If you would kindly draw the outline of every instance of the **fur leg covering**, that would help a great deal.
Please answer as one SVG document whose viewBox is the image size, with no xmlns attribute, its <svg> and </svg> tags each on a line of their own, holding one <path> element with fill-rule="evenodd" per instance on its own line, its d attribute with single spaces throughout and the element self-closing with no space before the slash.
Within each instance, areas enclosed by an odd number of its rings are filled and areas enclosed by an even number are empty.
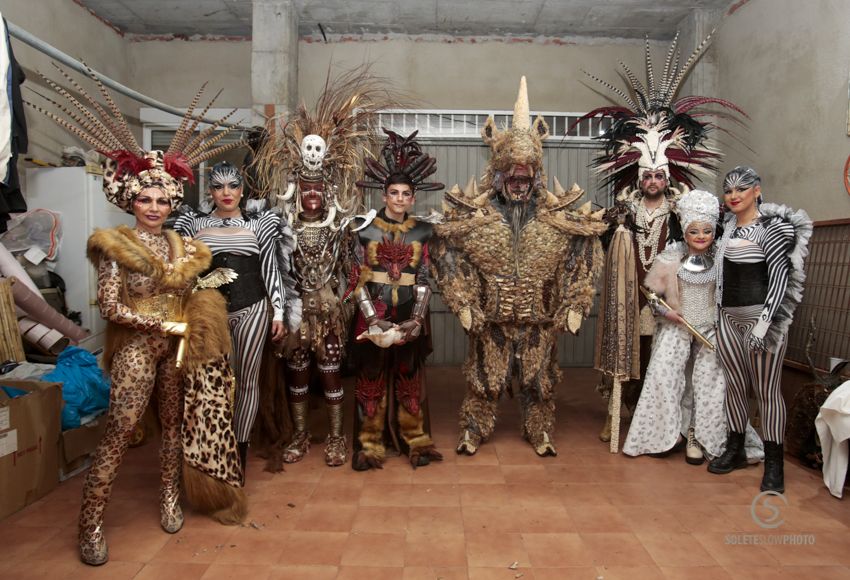
<svg viewBox="0 0 850 580">
<path fill-rule="evenodd" d="M 247 513 L 247 500 L 242 488 L 243 474 L 235 435 L 232 424 L 235 378 L 227 359 L 230 349 L 230 336 L 224 299 L 216 290 L 202 290 L 193 294 L 186 303 L 185 318 L 188 325 L 188 346 L 184 373 L 185 401 L 182 439 L 184 454 L 183 480 L 187 498 L 194 508 L 225 524 L 239 524 Z"/>
<path fill-rule="evenodd" d="M 385 392 L 371 417 L 366 414 L 365 409 L 357 402 L 357 412 L 362 414 L 362 421 L 360 431 L 357 435 L 361 448 L 352 461 L 353 469 L 361 471 L 373 468 L 381 468 L 385 459 L 385 446 L 383 440 L 383 433 L 387 408 L 387 395 Z"/>
<path fill-rule="evenodd" d="M 248 513 L 247 499 L 242 488 L 233 486 L 218 479 L 211 477 L 188 463 L 184 463 L 183 470 L 183 484 L 186 495 L 194 509 L 207 515 L 225 525 L 240 525 Z"/>
<path fill-rule="evenodd" d="M 479 436 L 484 440 L 488 439 L 491 435 L 495 427 L 497 415 L 497 407 L 498 401 L 479 396 L 473 390 L 468 390 L 467 394 L 462 404 L 460 412 L 460 426 L 462 431 L 467 430 Z"/>
</svg>

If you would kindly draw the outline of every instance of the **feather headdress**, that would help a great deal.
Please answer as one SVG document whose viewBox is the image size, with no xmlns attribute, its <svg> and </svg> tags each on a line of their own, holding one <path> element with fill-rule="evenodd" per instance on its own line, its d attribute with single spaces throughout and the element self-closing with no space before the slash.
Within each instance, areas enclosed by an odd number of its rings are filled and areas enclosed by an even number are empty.
<svg viewBox="0 0 850 580">
<path fill-rule="evenodd" d="M 63 104 L 43 95 L 39 95 L 58 110 L 62 116 L 26 100 L 27 105 L 50 118 L 63 128 L 95 149 L 106 158 L 103 164 L 103 188 L 109 202 L 128 212 L 132 211 L 132 201 L 143 189 L 153 186 L 160 187 L 172 201 L 172 206 L 179 205 L 183 197 L 183 181 L 194 182 L 192 168 L 202 162 L 229 150 L 245 145 L 245 141 L 241 140 L 220 146 L 215 145 L 234 128 L 230 127 L 215 134 L 219 127 L 235 110 L 193 137 L 199 124 L 218 96 L 213 97 L 198 117 L 194 113 L 206 86 L 202 85 L 187 110 L 167 150 L 144 151 L 138 144 L 125 118 L 112 97 L 92 69 L 86 68 L 106 104 L 106 109 L 66 72 L 54 64 L 59 72 L 82 100 L 77 98 L 67 89 L 40 73 L 47 86 L 64 98 L 68 104 Z"/>
<path fill-rule="evenodd" d="M 674 100 L 683 82 L 710 43 L 713 31 L 699 45 L 682 65 L 678 50 L 678 32 L 669 47 L 661 75 L 657 77 L 653 66 L 648 38 L 645 44 L 646 86 L 622 61 L 620 65 L 628 82 L 627 92 L 585 71 L 588 76 L 618 96 L 625 105 L 599 107 L 588 113 L 576 122 L 595 117 L 609 118 L 612 125 L 598 138 L 605 142 L 605 149 L 593 163 L 598 173 L 607 173 L 605 184 L 613 184 L 617 190 L 634 185 L 645 169 L 660 169 L 678 182 L 693 187 L 698 174 L 711 175 L 715 173 L 720 154 L 709 142 L 709 133 L 716 125 L 699 118 L 710 116 L 738 119 L 736 114 L 746 117 L 745 112 L 728 100 L 713 97 L 689 96 Z M 706 110 L 706 105 L 716 105 L 732 112 Z"/>
<path fill-rule="evenodd" d="M 356 185 L 361 188 L 385 190 L 392 175 L 402 174 L 408 178 L 412 184 L 413 191 L 438 191 L 444 189 L 444 183 L 424 181 L 436 171 L 436 159 L 429 155 L 424 153 L 415 138 L 418 130 L 405 137 L 383 127 L 383 132 L 388 136 L 382 148 L 379 157 L 383 160 L 383 164 L 377 159 L 371 157 L 364 159 L 366 176 L 369 180 L 357 181 Z"/>
<path fill-rule="evenodd" d="M 330 70 L 323 89 L 312 111 L 303 102 L 290 117 L 271 119 L 269 137 L 259 150 L 253 163 L 252 170 L 257 176 L 259 195 L 264 197 L 276 195 L 283 197 L 291 196 L 291 192 L 284 194 L 292 181 L 301 178 L 325 181 L 325 196 L 333 196 L 333 201 L 349 206 L 358 193 L 354 183 L 362 171 L 363 161 L 367 151 L 377 148 L 377 111 L 398 107 L 398 99 L 384 80 L 371 74 L 368 65 L 363 65 L 331 79 Z M 309 135 L 319 136 L 327 144 L 319 174 L 307 169 L 302 160 L 301 142 Z"/>
</svg>

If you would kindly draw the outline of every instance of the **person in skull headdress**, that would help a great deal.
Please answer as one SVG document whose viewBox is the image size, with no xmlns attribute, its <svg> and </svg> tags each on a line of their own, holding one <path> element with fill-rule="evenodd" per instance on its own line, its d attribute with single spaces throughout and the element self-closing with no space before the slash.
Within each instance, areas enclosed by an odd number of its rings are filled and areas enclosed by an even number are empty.
<svg viewBox="0 0 850 580">
<path fill-rule="evenodd" d="M 372 159 L 366 159 L 366 175 L 372 181 L 358 181 L 358 186 L 382 190 L 385 206 L 376 215 L 372 214 L 354 223 L 362 251 L 362 264 L 354 293 L 359 309 L 353 354 L 357 360 L 355 450 L 352 466 L 356 471 L 382 467 L 387 442 L 408 456 L 414 468 L 442 458 L 430 438 L 424 384 L 424 362 L 430 351 L 428 312 L 431 290 L 427 279 L 429 265 L 428 244 L 432 234 L 432 225 L 423 219 L 410 215 L 418 191 L 442 190 L 444 184 L 424 182 L 426 178 L 436 171 L 435 160 L 423 152 L 415 140 L 416 132 L 405 138 L 384 128 L 388 138 L 381 152 L 387 167 Z"/>
<path fill-rule="evenodd" d="M 602 249 L 598 236 L 607 229 L 599 214 L 590 214 L 589 203 L 575 212 L 568 208 L 584 193 L 577 185 L 565 192 L 556 179 L 554 193 L 546 191 L 542 144 L 549 131 L 542 117 L 530 124 L 526 83 L 522 77 L 511 128 L 499 132 L 492 118 L 488 120 L 482 135 L 493 151 L 483 181 L 483 193 L 479 195 L 474 182 L 464 194 L 456 187 L 445 195 L 450 206 L 444 223 L 435 226 L 436 241 L 431 245 L 437 281 L 446 304 L 456 313 L 469 336 L 470 347 L 464 370 L 469 385 L 462 405 L 458 453 L 474 454 L 494 430 L 499 397 L 511 391 L 512 378 L 518 377 L 522 410 L 522 434 L 540 456 L 557 454 L 553 438 L 555 423 L 554 389 L 560 377 L 555 347 L 558 333 L 568 330 L 575 333 L 592 306 L 596 278 L 602 265 Z"/>
<path fill-rule="evenodd" d="M 340 370 L 351 309 L 342 299 L 352 262 L 353 237 L 348 227 L 358 207 L 359 199 L 354 184 L 363 154 L 374 140 L 374 119 L 378 110 L 392 106 L 381 83 L 361 68 L 345 74 L 326 85 L 312 113 L 302 104 L 293 116 L 276 132 L 278 139 L 269 139 L 256 156 L 255 167 L 261 189 L 269 195 L 276 195 L 277 206 L 294 237 L 291 266 L 298 298 L 288 305 L 286 319 L 290 332 L 283 344 L 290 406 L 295 434 L 283 453 L 283 462 L 291 463 L 302 460 L 310 448 L 308 393 L 312 368 L 315 363 L 324 395 L 330 425 L 325 447 L 325 462 L 331 467 L 346 463 L 348 450 L 343 431 L 343 392 Z"/>
</svg>

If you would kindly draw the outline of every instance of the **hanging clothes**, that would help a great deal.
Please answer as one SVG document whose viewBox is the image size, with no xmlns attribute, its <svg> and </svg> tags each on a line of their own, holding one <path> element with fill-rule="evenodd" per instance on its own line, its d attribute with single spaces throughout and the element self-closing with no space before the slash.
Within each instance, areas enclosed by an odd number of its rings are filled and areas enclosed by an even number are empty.
<svg viewBox="0 0 850 580">
<path fill-rule="evenodd" d="M 2 40 L 0 46 L 0 72 L 3 88 L 0 109 L 0 233 L 6 231 L 9 214 L 28 211 L 26 202 L 21 191 L 17 163 L 19 154 L 27 152 L 28 146 L 27 128 L 20 85 L 25 81 L 24 71 L 15 58 L 11 45 L 5 19 L 0 15 L 2 23 Z"/>
</svg>

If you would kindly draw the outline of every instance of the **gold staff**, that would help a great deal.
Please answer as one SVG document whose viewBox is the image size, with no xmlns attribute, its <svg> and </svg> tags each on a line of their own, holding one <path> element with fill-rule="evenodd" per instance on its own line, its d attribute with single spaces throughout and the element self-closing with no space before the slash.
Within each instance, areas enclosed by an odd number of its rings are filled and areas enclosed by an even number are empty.
<svg viewBox="0 0 850 580">
<path fill-rule="evenodd" d="M 707 347 L 713 351 L 716 350 L 714 345 L 702 334 L 686 320 L 682 316 L 682 323 L 690 333 Z M 640 286 L 640 290 L 651 304 L 658 306 L 659 305 L 669 310 L 673 310 L 662 298 L 652 291 Z"/>
</svg>

